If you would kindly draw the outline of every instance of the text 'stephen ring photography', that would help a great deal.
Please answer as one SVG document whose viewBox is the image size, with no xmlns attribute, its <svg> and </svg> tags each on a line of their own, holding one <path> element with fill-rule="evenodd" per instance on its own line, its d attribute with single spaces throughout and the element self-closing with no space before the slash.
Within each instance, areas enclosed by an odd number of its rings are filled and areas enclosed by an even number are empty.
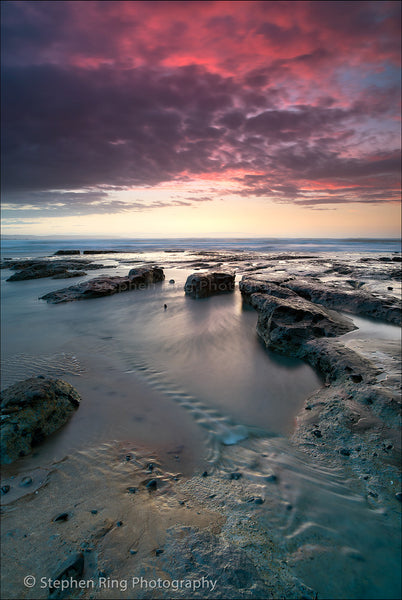
<svg viewBox="0 0 402 600">
<path fill-rule="evenodd" d="M 2 230 L 1 243 L 1 599 L 236 600 L 394 600 L 401 598 L 401 298 L 400 109 L 401 3 L 394 1 L 219 1 L 2 0 L 1 5 Z"/>
</svg>

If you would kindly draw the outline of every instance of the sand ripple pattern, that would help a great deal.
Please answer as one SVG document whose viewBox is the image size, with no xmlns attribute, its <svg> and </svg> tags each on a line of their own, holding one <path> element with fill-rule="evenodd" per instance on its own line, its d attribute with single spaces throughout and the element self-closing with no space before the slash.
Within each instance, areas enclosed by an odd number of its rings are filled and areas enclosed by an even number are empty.
<svg viewBox="0 0 402 600">
<path fill-rule="evenodd" d="M 70 353 L 59 353 L 59 354 L 36 356 L 25 354 L 19 354 L 8 357 L 2 360 L 1 367 L 1 390 L 21 380 L 38 375 L 42 375 L 52 377 L 62 377 L 66 375 L 80 376 L 85 370 L 75 355 Z"/>
<path fill-rule="evenodd" d="M 221 446 L 229 446 L 237 443 L 250 437 L 261 436 L 271 436 L 268 432 L 251 427 L 236 423 L 230 416 L 222 414 L 220 411 L 205 404 L 195 397 L 185 391 L 178 389 L 175 384 L 169 381 L 164 373 L 158 371 L 144 362 L 140 361 L 134 363 L 131 361 L 131 369 L 125 373 L 134 373 L 154 388 L 178 404 L 184 409 L 190 413 L 199 426 L 203 427 L 208 432 L 210 439 L 209 449 L 210 453 L 207 458 L 212 464 L 220 459 L 221 452 L 220 450 Z"/>
</svg>

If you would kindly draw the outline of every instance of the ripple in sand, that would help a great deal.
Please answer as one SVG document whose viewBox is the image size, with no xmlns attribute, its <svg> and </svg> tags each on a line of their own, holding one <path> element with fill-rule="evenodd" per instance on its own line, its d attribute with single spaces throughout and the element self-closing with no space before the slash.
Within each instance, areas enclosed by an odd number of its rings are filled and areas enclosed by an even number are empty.
<svg viewBox="0 0 402 600">
<path fill-rule="evenodd" d="M 41 375 L 51 377 L 61 377 L 67 375 L 73 375 L 78 376 L 86 371 L 74 354 L 68 353 L 62 353 L 58 354 L 37 356 L 26 354 L 19 354 L 4 358 L 1 365 L 1 390 L 21 380 L 31 377 Z"/>
</svg>

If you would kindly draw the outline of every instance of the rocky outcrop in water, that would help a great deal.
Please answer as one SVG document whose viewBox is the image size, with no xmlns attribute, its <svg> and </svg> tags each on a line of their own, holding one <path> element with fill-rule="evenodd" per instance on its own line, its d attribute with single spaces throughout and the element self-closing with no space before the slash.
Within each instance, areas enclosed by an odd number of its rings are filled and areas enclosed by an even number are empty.
<svg viewBox="0 0 402 600">
<path fill-rule="evenodd" d="M 127 277 L 123 277 L 101 276 L 79 284 L 65 288 L 46 294 L 40 298 L 54 304 L 86 299 L 97 298 L 131 290 L 144 288 L 151 284 L 163 281 L 165 276 L 162 268 L 156 267 L 141 267 L 139 268 L 131 269 Z"/>
<path fill-rule="evenodd" d="M 378 500 L 395 503 L 395 483 L 400 477 L 400 366 L 398 345 L 382 340 L 351 339 L 346 341 L 333 338 L 355 328 L 351 322 L 324 305 L 359 314 L 369 315 L 380 320 L 399 323 L 400 310 L 396 300 L 356 290 L 349 290 L 315 281 L 297 280 L 291 277 L 269 281 L 265 275 L 257 278 L 244 277 L 239 285 L 244 299 L 258 311 L 257 333 L 268 348 L 289 356 L 297 356 L 306 360 L 323 375 L 327 385 L 307 399 L 303 413 L 299 416 L 293 440 L 311 456 L 326 456 L 334 464 L 360 480 L 366 491 L 367 501 L 375 507 Z"/>
<path fill-rule="evenodd" d="M 91 270 L 98 270 L 106 267 L 102 264 L 98 264 L 94 263 L 90 260 L 80 259 L 76 260 L 50 259 L 31 259 L 19 261 L 3 261 L 2 268 L 10 268 L 17 272 L 9 277 L 6 281 L 18 281 L 52 277 L 56 278 L 71 277 L 77 277 L 86 274 L 82 269 Z M 115 268 L 113 265 L 107 268 Z"/>
<path fill-rule="evenodd" d="M 56 251 L 54 255 L 56 256 L 75 255 L 80 255 L 80 250 L 71 250 L 65 249 L 67 250 L 60 250 Z"/>
<path fill-rule="evenodd" d="M 31 378 L 13 385 L 1 392 L 1 442 L 1 463 L 10 463 L 22 456 L 29 454 L 33 446 L 64 425 L 78 407 L 81 399 L 76 390 L 69 384 L 61 380 L 41 377 Z"/>
<path fill-rule="evenodd" d="M 272 282 L 272 275 L 257 277 L 244 276 L 239 285 L 242 295 L 249 303 L 253 304 L 252 294 L 258 292 L 283 298 L 287 298 L 291 296 L 296 295 L 313 303 L 319 304 L 328 308 L 381 320 L 397 325 L 401 325 L 401 306 L 396 300 L 388 297 L 383 297 L 358 289 L 345 289 L 344 285 L 325 284 L 313 279 L 296 279 L 292 277 L 276 277 Z"/>
<path fill-rule="evenodd" d="M 306 354 L 305 344 L 310 340 L 325 337 L 334 337 L 351 331 L 356 328 L 351 321 L 335 313 L 295 295 L 287 298 L 282 298 L 261 294 L 253 294 L 252 303 L 258 310 L 257 332 L 267 347 L 283 354 L 302 357 Z"/>
<path fill-rule="evenodd" d="M 335 285 L 325 284 L 316 281 L 300 280 L 291 280 L 282 285 L 293 291 L 303 298 L 330 308 L 382 320 L 397 325 L 401 325 L 401 307 L 397 302 L 387 298 L 383 298 L 361 290 L 347 290 Z"/>
<path fill-rule="evenodd" d="M 186 294 L 194 298 L 204 298 L 213 295 L 233 291 L 235 286 L 235 273 L 215 272 L 212 273 L 193 274 L 188 277 L 184 288 Z"/>
<path fill-rule="evenodd" d="M 129 271 L 128 277 L 133 287 L 143 285 L 147 285 L 163 281 L 165 277 L 163 269 L 155 266 L 150 268 L 148 267 L 138 267 L 134 268 Z"/>
</svg>

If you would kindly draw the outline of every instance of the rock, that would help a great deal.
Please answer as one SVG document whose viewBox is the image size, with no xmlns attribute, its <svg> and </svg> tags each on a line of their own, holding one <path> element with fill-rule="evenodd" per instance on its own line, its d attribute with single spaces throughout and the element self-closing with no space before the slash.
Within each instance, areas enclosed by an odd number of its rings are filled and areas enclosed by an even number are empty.
<svg viewBox="0 0 402 600">
<path fill-rule="evenodd" d="M 208 472 L 206 471 L 205 470 L 202 474 L 202 477 L 207 477 L 208 476 Z"/>
<path fill-rule="evenodd" d="M 147 482 L 146 487 L 149 491 L 153 491 L 157 489 L 157 480 L 155 479 L 151 479 L 151 480 Z"/>
<path fill-rule="evenodd" d="M 11 489 L 10 485 L 7 484 L 1 487 L 1 495 L 3 495 L 7 494 L 10 490 Z"/>
<path fill-rule="evenodd" d="M 164 551 L 163 549 L 159 548 L 158 548 L 154 550 L 155 556 L 160 556 Z"/>
<path fill-rule="evenodd" d="M 398 492 L 395 494 L 395 498 L 401 502 L 402 502 L 402 492 Z"/>
<path fill-rule="evenodd" d="M 98 510 L 96 509 L 92 509 L 91 512 L 91 514 L 95 515 L 98 514 Z"/>
<path fill-rule="evenodd" d="M 242 476 L 242 474 L 238 472 L 235 472 L 231 473 L 229 478 L 232 480 L 239 480 Z"/>
<path fill-rule="evenodd" d="M 66 512 L 64 512 L 59 514 L 55 517 L 53 519 L 54 522 L 64 522 L 68 520 L 69 518 L 69 514 Z"/>
<path fill-rule="evenodd" d="M 117 521 L 116 524 L 117 527 L 122 527 L 123 523 L 122 521 Z"/>
<path fill-rule="evenodd" d="M 321 438 L 322 436 L 322 434 L 320 430 L 318 429 L 316 429 L 312 431 L 312 434 L 318 438 Z"/>
<path fill-rule="evenodd" d="M 32 484 L 33 482 L 32 478 L 30 476 L 27 476 L 23 477 L 19 484 L 19 486 L 24 487 L 26 487 Z"/>
<path fill-rule="evenodd" d="M 169 282 L 169 284 L 175 284 L 175 280 L 174 279 L 170 279 Z"/>
<path fill-rule="evenodd" d="M 146 286 L 150 284 L 159 282 L 165 280 L 164 269 L 154 266 L 150 268 L 148 267 L 142 267 L 134 268 L 129 271 L 128 277 L 131 282 L 132 286 L 137 287 Z"/>
<path fill-rule="evenodd" d="M 116 254 L 121 252 L 117 250 L 84 250 L 83 253 L 85 255 L 107 254 Z"/>
<path fill-rule="evenodd" d="M 256 497 L 254 500 L 254 503 L 258 505 L 262 505 L 264 503 L 264 499 L 260 497 Z"/>
<path fill-rule="evenodd" d="M 80 255 L 80 250 L 59 250 L 54 253 L 55 256 L 74 255 Z"/>
<path fill-rule="evenodd" d="M 340 287 L 334 285 L 326 284 L 310 280 L 294 280 L 283 283 L 283 285 L 295 292 L 300 296 L 312 302 L 320 304 L 329 308 L 343 311 L 378 319 L 401 326 L 401 308 L 397 301 L 381 297 L 362 290 L 350 290 Z"/>
<path fill-rule="evenodd" d="M 275 474 L 271 474 L 267 476 L 266 475 L 265 479 L 267 482 L 272 483 L 276 483 L 278 482 L 278 478 Z"/>
<path fill-rule="evenodd" d="M 235 274 L 231 273 L 217 272 L 212 273 L 202 274 L 193 274 L 188 277 L 184 288 L 186 294 L 194 298 L 204 298 L 216 294 L 233 291 L 235 286 Z"/>
<path fill-rule="evenodd" d="M 255 305 L 256 299 L 251 296 L 258 293 L 284 298 L 289 298 L 289 291 L 309 301 L 334 309 L 379 319 L 395 324 L 401 325 L 401 308 L 396 300 L 385 297 L 381 297 L 362 290 L 360 285 L 358 289 L 348 289 L 336 285 L 320 282 L 314 279 L 296 279 L 284 276 L 276 278 L 271 274 L 257 276 L 243 276 L 239 286 L 243 296 L 246 300 L 258 309 Z"/>
<path fill-rule="evenodd" d="M 260 294 L 253 294 L 254 301 L 258 306 L 258 313 L 257 332 L 268 348 L 287 355 L 304 357 L 306 353 L 305 346 L 307 341 L 322 337 L 334 337 L 356 329 L 351 321 L 336 314 L 299 297 L 282 298 Z"/>
<path fill-rule="evenodd" d="M 350 450 L 345 448 L 341 448 L 339 451 L 339 455 L 340 454 L 343 456 L 350 456 Z"/>
<path fill-rule="evenodd" d="M 9 277 L 6 281 L 18 281 L 52 277 L 53 278 L 59 278 L 81 276 L 86 273 L 81 269 L 94 270 L 104 268 L 104 264 L 96 264 L 89 260 L 81 259 L 62 260 L 44 259 L 31 259 L 27 260 L 19 260 L 10 262 L 7 266 L 17 272 Z M 115 268 L 113 265 L 107 268 Z"/>
<path fill-rule="evenodd" d="M 76 270 L 78 271 L 66 271 L 55 276 L 51 278 L 54 279 L 61 279 L 79 277 L 85 276 L 88 274 L 84 271 L 80 271 Z"/>
<path fill-rule="evenodd" d="M 148 268 L 144 267 L 130 270 L 128 277 L 123 277 L 101 276 L 82 283 L 46 294 L 40 298 L 54 304 L 71 301 L 89 299 L 112 295 L 118 293 L 135 289 L 143 289 L 153 283 L 163 281 L 164 277 L 163 269 L 156 267 Z"/>
<path fill-rule="evenodd" d="M 31 378 L 13 385 L 1 392 L 1 415 L 8 414 L 8 418 L 1 420 L 1 459 L 3 463 L 11 463 L 19 457 L 29 454 L 33 446 L 64 425 L 78 407 L 80 403 L 80 397 L 76 390 L 69 384 L 61 380 L 46 378 L 42 379 Z"/>
<path fill-rule="evenodd" d="M 70 556 L 57 570 L 55 575 L 51 577 L 52 583 L 49 587 L 49 598 L 58 598 L 61 594 L 61 586 L 55 584 L 57 582 L 61 582 L 64 580 L 73 580 L 78 581 L 81 579 L 84 569 L 84 555 L 80 552 Z M 68 589 L 73 589 L 70 584 Z"/>
<path fill-rule="evenodd" d="M 304 357 L 311 365 L 319 370 L 326 377 L 327 381 L 326 387 L 336 380 L 342 381 L 351 380 L 351 376 L 355 372 L 360 375 L 365 383 L 372 383 L 376 382 L 376 378 L 380 372 L 374 365 L 363 357 L 344 345 L 341 341 L 331 338 L 322 338 L 309 341 L 304 347 Z M 368 396 L 366 402 L 369 402 L 370 398 Z"/>
<path fill-rule="evenodd" d="M 239 283 L 239 288 L 242 294 L 243 298 L 247 300 L 250 304 L 256 308 L 259 307 L 254 305 L 253 294 L 265 294 L 281 298 L 297 297 L 297 294 L 288 288 L 282 286 L 275 282 L 267 281 L 265 276 L 260 277 L 256 276 L 252 277 L 245 275 Z"/>
</svg>

